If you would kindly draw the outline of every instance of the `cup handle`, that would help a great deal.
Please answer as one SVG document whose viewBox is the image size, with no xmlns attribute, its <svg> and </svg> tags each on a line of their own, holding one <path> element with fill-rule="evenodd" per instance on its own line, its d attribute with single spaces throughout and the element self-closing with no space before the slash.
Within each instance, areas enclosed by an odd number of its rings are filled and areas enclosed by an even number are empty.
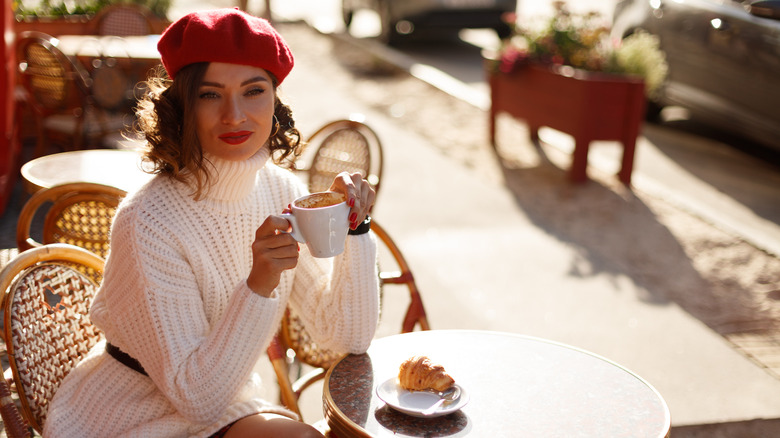
<svg viewBox="0 0 780 438">
<path fill-rule="evenodd" d="M 297 221 L 294 215 L 288 213 L 284 213 L 280 215 L 290 223 L 291 229 L 289 233 L 295 240 L 301 243 L 305 243 L 305 240 L 301 234 L 299 230 Z"/>
</svg>

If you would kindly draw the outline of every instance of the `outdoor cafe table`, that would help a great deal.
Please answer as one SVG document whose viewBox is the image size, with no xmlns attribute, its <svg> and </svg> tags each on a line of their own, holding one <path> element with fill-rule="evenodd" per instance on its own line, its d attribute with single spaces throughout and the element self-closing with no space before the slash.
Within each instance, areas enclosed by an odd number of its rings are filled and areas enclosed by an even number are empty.
<svg viewBox="0 0 780 438">
<path fill-rule="evenodd" d="M 32 160 L 24 164 L 21 169 L 21 174 L 25 182 L 28 193 L 33 193 L 41 189 L 72 182 L 87 182 L 113 186 L 129 192 L 135 190 L 151 178 L 151 175 L 141 170 L 141 156 L 138 151 L 128 150 L 100 149 L 91 149 L 52 154 L 43 156 Z"/>
<path fill-rule="evenodd" d="M 63 35 L 57 37 L 58 42 L 57 46 L 65 55 L 78 57 L 82 59 L 107 58 L 113 58 L 128 63 L 132 63 L 146 69 L 153 67 L 160 64 L 160 55 L 156 47 L 161 35 L 154 34 L 150 35 L 117 37 L 113 36 L 83 35 Z"/>
<path fill-rule="evenodd" d="M 645 380 L 614 362 L 580 349 L 543 339 L 501 332 L 454 330 L 433 330 L 391 336 L 374 340 L 366 354 L 345 356 L 330 369 L 325 378 L 323 400 L 325 416 L 332 433 L 335 437 L 417 437 L 421 436 L 460 437 L 466 436 L 495 437 L 668 437 L 671 427 L 669 410 L 661 395 Z M 417 418 L 395 411 L 378 398 L 375 388 L 398 374 L 399 365 L 412 355 L 426 355 L 434 362 L 442 365 L 471 398 L 460 411 L 434 418 Z"/>
</svg>

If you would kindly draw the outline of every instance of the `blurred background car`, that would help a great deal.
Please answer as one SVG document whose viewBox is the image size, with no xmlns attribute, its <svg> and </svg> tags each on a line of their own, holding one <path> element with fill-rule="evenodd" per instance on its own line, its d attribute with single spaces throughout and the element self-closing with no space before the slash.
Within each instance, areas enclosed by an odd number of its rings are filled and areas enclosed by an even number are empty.
<svg viewBox="0 0 780 438">
<path fill-rule="evenodd" d="M 612 37 L 621 39 L 642 29 L 658 37 L 669 67 L 668 76 L 658 95 L 654 96 L 648 107 L 648 117 L 657 117 L 664 106 L 674 105 L 688 109 L 691 119 L 734 133 L 780 151 L 780 1 L 691 0 L 620 0 L 616 5 L 613 16 Z"/>
<path fill-rule="evenodd" d="M 372 10 L 379 14 L 381 25 L 380 39 L 389 44 L 400 43 L 408 36 L 421 32 L 456 30 L 467 28 L 493 28 L 501 39 L 508 36 L 511 29 L 503 19 L 503 15 L 508 12 L 513 13 L 517 10 L 517 0 L 342 0 L 342 17 L 347 28 L 351 24 L 354 13 L 362 8 Z"/>
</svg>

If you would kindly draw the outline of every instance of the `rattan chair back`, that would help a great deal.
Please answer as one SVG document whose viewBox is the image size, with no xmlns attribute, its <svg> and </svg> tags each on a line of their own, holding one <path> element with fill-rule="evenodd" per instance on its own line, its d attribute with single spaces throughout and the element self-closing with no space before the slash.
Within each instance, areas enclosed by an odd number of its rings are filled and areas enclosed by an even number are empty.
<svg viewBox="0 0 780 438">
<path fill-rule="evenodd" d="M 104 262 L 102 258 L 82 248 L 61 244 L 52 244 L 22 252 L 0 272 L 0 289 L 3 293 L 4 333 L 8 358 L 20 404 L 22 418 L 40 434 L 46 419 L 49 402 L 64 378 L 70 371 L 103 337 L 102 333 L 93 325 L 89 317 L 89 309 L 99 283 L 92 278 L 101 278 Z M 4 405 L 2 409 L 12 409 Z M 3 379 L 3 386 L 8 383 Z"/>
<path fill-rule="evenodd" d="M 96 24 L 97 34 L 101 35 L 126 36 L 141 36 L 151 34 L 152 24 L 151 19 L 152 13 L 148 8 L 142 5 L 133 3 L 118 3 L 103 7 L 96 15 L 93 19 Z"/>
<path fill-rule="evenodd" d="M 19 62 L 19 80 L 31 98 L 30 103 L 36 112 L 43 116 L 57 112 L 70 111 L 76 115 L 86 105 L 90 86 L 89 74 L 81 65 L 73 62 L 56 47 L 57 40 L 49 35 L 35 31 L 21 32 L 17 40 L 17 58 Z"/>
<path fill-rule="evenodd" d="M 35 157 L 46 154 L 49 144 L 55 144 L 64 150 L 79 150 L 91 145 L 97 146 L 108 134 L 123 130 L 130 122 L 126 114 L 110 114 L 104 109 L 97 106 L 93 94 L 93 80 L 88 71 L 77 61 L 72 60 L 58 49 L 58 40 L 50 35 L 35 31 L 21 32 L 17 40 L 16 48 L 19 81 L 22 86 L 21 98 L 32 109 L 37 137 Z"/>
<path fill-rule="evenodd" d="M 328 122 L 307 139 L 307 153 L 301 162 L 307 163 L 296 170 L 305 171 L 309 192 L 326 191 L 337 175 L 343 171 L 361 173 L 378 194 L 383 170 L 383 154 L 381 141 L 375 131 L 357 118 Z M 267 352 L 277 376 L 281 402 L 286 406 L 300 415 L 298 400 L 305 389 L 323 377 L 327 369 L 341 357 L 338 353 L 319 347 L 311 338 L 299 317 L 288 307 L 279 332 Z M 393 256 L 405 266 L 408 276 L 414 306 L 407 319 L 414 319 L 424 331 L 429 329 L 422 302 L 407 265 L 394 242 L 374 220 L 372 225 L 378 238 L 388 249 Z M 297 378 L 293 384 L 290 376 L 288 351 L 294 353 L 293 363 L 297 365 L 304 364 L 314 369 L 310 372 Z M 381 273 L 379 279 L 389 278 L 392 283 L 395 274 Z M 404 323 L 401 330 L 411 331 L 415 326 Z"/>
<path fill-rule="evenodd" d="M 294 353 L 295 360 L 314 368 L 292 382 L 287 371 L 283 367 L 287 365 L 281 361 L 273 361 L 280 354 L 279 345 L 272 345 L 277 351 L 268 350 L 277 375 L 282 403 L 298 413 L 300 410 L 297 402 L 304 390 L 323 377 L 329 368 L 340 358 L 341 354 L 320 347 L 312 339 L 299 317 L 288 307 L 278 337 L 275 341 Z M 383 300 L 391 299 L 386 292 L 385 285 L 398 284 L 407 286 L 409 294 L 409 303 L 399 327 L 400 334 L 416 330 L 430 330 L 424 306 L 412 272 L 401 251 L 387 232 L 376 220 L 372 220 L 371 229 L 376 236 L 380 249 L 388 252 L 394 260 L 397 271 L 385 271 L 380 268 L 379 277 Z"/>
<path fill-rule="evenodd" d="M 307 148 L 313 148 L 315 152 L 307 169 L 309 191 L 314 192 L 324 191 L 329 188 L 336 175 L 342 171 L 355 172 L 360 172 L 378 193 L 381 180 L 383 165 L 383 159 L 382 146 L 379 138 L 375 131 L 363 122 L 344 119 L 328 123 L 315 132 L 307 141 Z"/>
<path fill-rule="evenodd" d="M 22 251 L 50 243 L 65 243 L 85 248 L 105 258 L 108 252 L 110 228 L 117 207 L 127 192 L 115 187 L 91 183 L 69 183 L 37 191 L 25 204 L 19 216 L 17 224 L 17 247 Z M 40 243 L 32 237 L 31 229 L 34 221 L 42 215 L 45 210 Z"/>
</svg>

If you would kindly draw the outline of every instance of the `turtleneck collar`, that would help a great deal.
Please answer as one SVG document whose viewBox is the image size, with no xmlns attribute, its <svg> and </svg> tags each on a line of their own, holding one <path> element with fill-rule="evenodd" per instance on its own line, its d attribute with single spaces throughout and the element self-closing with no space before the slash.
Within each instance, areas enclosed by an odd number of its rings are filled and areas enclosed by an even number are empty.
<svg viewBox="0 0 780 438">
<path fill-rule="evenodd" d="M 266 145 L 248 159 L 243 161 L 229 161 L 210 155 L 205 156 L 210 163 L 210 173 L 209 186 L 205 192 L 204 200 L 235 202 L 243 200 L 251 193 L 255 182 L 257 171 L 263 168 L 270 156 L 270 148 Z"/>
</svg>

